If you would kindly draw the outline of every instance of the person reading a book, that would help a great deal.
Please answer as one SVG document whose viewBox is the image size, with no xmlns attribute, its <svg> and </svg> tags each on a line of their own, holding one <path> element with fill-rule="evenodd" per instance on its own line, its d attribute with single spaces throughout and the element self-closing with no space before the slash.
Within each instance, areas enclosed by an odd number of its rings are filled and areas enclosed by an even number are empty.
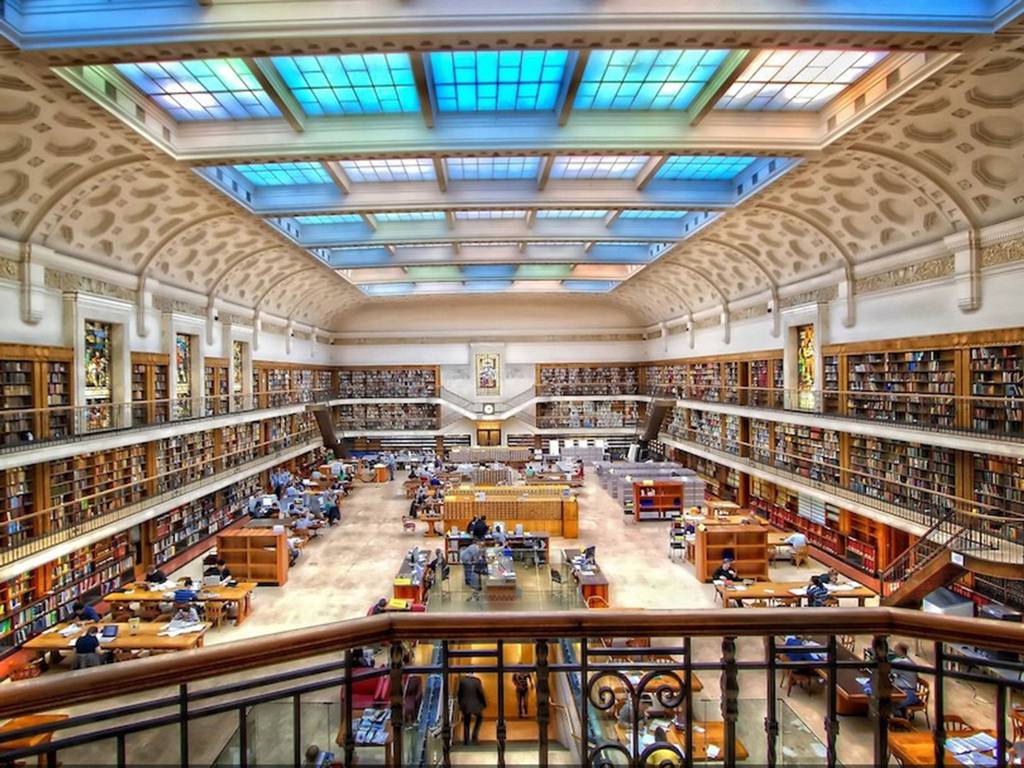
<svg viewBox="0 0 1024 768">
<path fill-rule="evenodd" d="M 172 623 L 177 624 L 194 624 L 199 623 L 200 619 L 197 610 L 193 605 L 187 604 L 180 604 L 176 606 L 175 614 L 172 619 Z"/>
<path fill-rule="evenodd" d="M 75 643 L 75 657 L 73 663 L 73 669 L 77 670 L 102 665 L 102 658 L 99 653 L 100 643 L 97 626 L 91 626 Z"/>
<path fill-rule="evenodd" d="M 735 581 L 739 579 L 738 574 L 733 565 L 733 558 L 727 557 L 723 559 L 721 565 L 712 573 L 712 581 Z"/>
<path fill-rule="evenodd" d="M 84 604 L 80 602 L 76 602 L 73 606 L 74 615 L 76 620 L 82 622 L 96 622 L 100 620 L 100 617 L 92 605 Z"/>
<path fill-rule="evenodd" d="M 173 600 L 175 604 L 189 604 L 197 600 L 198 596 L 194 588 L 193 582 L 191 578 L 185 578 L 181 587 L 175 590 Z"/>
</svg>

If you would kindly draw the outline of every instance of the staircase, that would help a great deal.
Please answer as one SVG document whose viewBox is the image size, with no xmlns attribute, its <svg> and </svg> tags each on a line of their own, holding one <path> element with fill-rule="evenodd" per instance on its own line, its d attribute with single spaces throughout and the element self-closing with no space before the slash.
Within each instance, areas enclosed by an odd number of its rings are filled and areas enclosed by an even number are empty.
<svg viewBox="0 0 1024 768">
<path fill-rule="evenodd" d="M 898 557 L 880 576 L 882 593 L 880 604 L 892 607 L 906 607 L 919 604 L 929 593 L 954 581 L 963 574 L 965 568 L 952 562 L 952 546 L 965 532 L 965 528 L 955 520 L 956 511 L 951 509 L 937 519 L 927 531 L 909 548 Z"/>
<path fill-rule="evenodd" d="M 320 431 L 324 446 L 332 451 L 337 458 L 347 458 L 346 452 L 342 447 L 340 443 L 332 421 L 330 408 L 324 405 L 311 405 L 306 408 L 307 412 L 313 413 Z"/>
<path fill-rule="evenodd" d="M 675 400 L 664 398 L 655 398 L 649 404 L 647 408 L 641 439 L 645 443 L 650 441 L 657 440 L 663 422 L 665 417 L 675 404 Z"/>
</svg>

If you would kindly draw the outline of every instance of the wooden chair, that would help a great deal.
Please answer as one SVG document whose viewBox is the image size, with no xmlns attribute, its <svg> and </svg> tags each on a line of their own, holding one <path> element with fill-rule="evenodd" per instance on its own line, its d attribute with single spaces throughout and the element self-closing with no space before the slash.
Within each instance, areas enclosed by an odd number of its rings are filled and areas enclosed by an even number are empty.
<svg viewBox="0 0 1024 768">
<path fill-rule="evenodd" d="M 852 635 L 836 635 L 838 644 L 847 650 L 851 655 L 855 655 L 855 637 Z"/>
<path fill-rule="evenodd" d="M 792 552 L 792 562 L 794 566 L 801 567 L 807 563 L 808 559 L 808 550 L 805 546 L 800 548 L 794 548 Z"/>
<path fill-rule="evenodd" d="M 955 714 L 944 714 L 942 722 L 944 732 L 950 733 L 973 732 L 975 729 L 960 716 Z"/>
<path fill-rule="evenodd" d="M 895 716 L 889 717 L 888 726 L 890 731 L 910 731 L 914 730 L 911 721 L 905 718 Z"/>
<path fill-rule="evenodd" d="M 1024 741 L 1024 709 L 1014 709 L 1011 713 L 1012 737 L 1012 742 L 1016 743 Z"/>
<path fill-rule="evenodd" d="M 923 712 L 926 719 L 926 723 L 930 730 L 930 718 L 928 710 L 930 695 L 930 685 L 927 680 L 918 677 L 916 692 L 919 701 L 903 708 L 909 719 L 913 721 L 915 713 L 919 712 Z"/>
<path fill-rule="evenodd" d="M 415 533 L 417 528 L 416 524 L 416 520 L 413 518 L 403 518 L 403 531 L 407 533 Z"/>
<path fill-rule="evenodd" d="M 205 619 L 214 627 L 220 627 L 223 623 L 226 617 L 226 604 L 222 601 L 207 601 L 205 604 Z"/>
</svg>

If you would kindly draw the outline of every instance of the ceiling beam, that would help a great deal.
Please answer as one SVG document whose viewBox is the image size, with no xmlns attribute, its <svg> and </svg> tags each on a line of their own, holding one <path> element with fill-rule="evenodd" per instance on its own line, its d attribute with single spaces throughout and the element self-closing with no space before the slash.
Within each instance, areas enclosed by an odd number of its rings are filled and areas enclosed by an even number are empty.
<svg viewBox="0 0 1024 768">
<path fill-rule="evenodd" d="M 427 69 L 428 65 L 425 60 L 426 53 L 411 53 L 409 56 L 422 117 L 427 128 L 434 128 L 434 120 L 433 105 L 428 84 Z"/>
<path fill-rule="evenodd" d="M 301 133 L 305 131 L 305 114 L 298 102 L 281 78 L 271 61 L 261 58 L 249 57 L 242 59 L 261 87 L 267 94 L 294 131 Z"/>
<path fill-rule="evenodd" d="M 652 155 L 636 177 L 636 189 L 640 191 L 644 190 L 650 182 L 654 179 L 658 172 L 668 159 L 670 155 L 664 154 L 662 155 Z"/>
<path fill-rule="evenodd" d="M 456 219 L 453 211 L 449 210 L 445 210 L 444 212 L 447 229 L 452 230 L 456 227 Z"/>
<path fill-rule="evenodd" d="M 432 159 L 439 188 L 441 192 L 447 192 L 447 181 L 445 167 L 443 160 L 440 156 L 434 156 Z"/>
<path fill-rule="evenodd" d="M 609 229 L 615 221 L 617 221 L 622 212 L 621 209 L 610 210 L 604 219 L 604 226 Z"/>
<path fill-rule="evenodd" d="M 533 225 L 536 219 L 537 210 L 532 208 L 527 210 L 525 222 L 528 229 L 533 227 Z"/>
<path fill-rule="evenodd" d="M 544 190 L 550 177 L 555 157 L 554 154 L 548 154 L 543 157 L 541 163 L 537 183 L 538 190 Z"/>
<path fill-rule="evenodd" d="M 584 249 L 584 253 L 590 253 L 591 249 L 594 247 L 595 243 L 594 241 L 589 241 L 585 244 Z"/>
<path fill-rule="evenodd" d="M 396 246 L 391 244 L 386 244 L 385 248 L 389 253 L 393 257 L 397 257 L 397 250 Z"/>
<path fill-rule="evenodd" d="M 372 231 L 376 232 L 378 228 L 378 223 L 376 217 L 371 213 L 365 213 L 361 215 L 363 219 L 366 224 Z"/>
<path fill-rule="evenodd" d="M 336 161 L 326 161 L 322 164 L 335 185 L 342 195 L 348 195 L 351 191 L 351 182 L 342 166 Z"/>
<path fill-rule="evenodd" d="M 568 122 L 584 71 L 589 59 L 589 50 L 585 49 L 579 52 L 573 67 L 569 74 L 569 78 L 561 108 L 559 112 L 558 125 L 563 128 Z"/>
<path fill-rule="evenodd" d="M 721 97 L 756 57 L 751 50 L 732 50 L 725 59 L 713 76 L 693 100 L 686 110 L 689 126 L 697 126 L 713 108 Z"/>
</svg>

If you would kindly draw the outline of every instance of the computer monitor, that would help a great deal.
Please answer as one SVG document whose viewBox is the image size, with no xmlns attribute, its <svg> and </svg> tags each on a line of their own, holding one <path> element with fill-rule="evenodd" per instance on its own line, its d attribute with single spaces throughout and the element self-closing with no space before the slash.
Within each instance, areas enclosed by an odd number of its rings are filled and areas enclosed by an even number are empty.
<svg viewBox="0 0 1024 768">
<path fill-rule="evenodd" d="M 583 553 L 584 559 L 590 562 L 594 562 L 596 558 L 596 546 L 591 545 L 586 548 Z"/>
</svg>

